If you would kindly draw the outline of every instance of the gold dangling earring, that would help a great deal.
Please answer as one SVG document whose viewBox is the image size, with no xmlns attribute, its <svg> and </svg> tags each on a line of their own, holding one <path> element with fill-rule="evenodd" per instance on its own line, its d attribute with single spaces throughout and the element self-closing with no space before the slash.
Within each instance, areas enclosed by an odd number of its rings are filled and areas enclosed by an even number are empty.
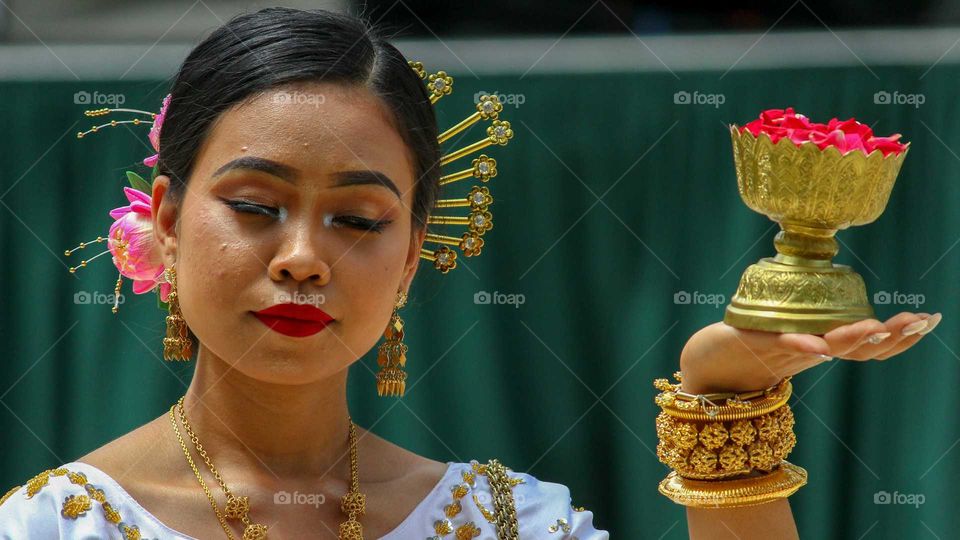
<svg viewBox="0 0 960 540">
<path fill-rule="evenodd" d="M 378 396 L 403 396 L 405 389 L 406 373 L 403 369 L 406 361 L 407 344 L 402 343 L 404 333 L 403 328 L 404 324 L 398 314 L 398 310 L 406 305 L 407 295 L 402 291 L 398 291 L 394 309 L 384 334 L 386 341 L 378 347 L 378 363 L 381 369 L 376 373 Z"/>
<path fill-rule="evenodd" d="M 192 342 L 189 336 L 187 326 L 180 309 L 176 285 L 176 269 L 172 266 L 165 269 L 164 274 L 166 280 L 172 286 L 168 296 L 168 302 L 169 314 L 166 318 L 166 336 L 163 340 L 164 350 L 164 359 L 168 361 L 176 360 L 189 361 L 192 355 Z"/>
</svg>

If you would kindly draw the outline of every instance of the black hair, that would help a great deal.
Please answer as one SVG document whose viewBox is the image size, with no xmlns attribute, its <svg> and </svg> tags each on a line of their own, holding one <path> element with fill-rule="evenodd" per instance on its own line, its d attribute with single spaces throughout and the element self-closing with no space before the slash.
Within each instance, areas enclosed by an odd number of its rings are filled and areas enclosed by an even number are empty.
<svg viewBox="0 0 960 540">
<path fill-rule="evenodd" d="M 435 113 L 423 81 L 408 64 L 403 55 L 370 22 L 355 16 L 327 11 L 274 7 L 236 16 L 214 31 L 191 51 L 181 66 L 172 86 L 170 103 L 161 128 L 158 174 L 170 176 L 169 194 L 177 201 L 181 201 L 202 143 L 217 118 L 228 109 L 268 89 L 300 82 L 331 82 L 364 86 L 381 99 L 393 116 L 394 125 L 409 148 L 414 164 L 414 202 L 411 210 L 415 227 L 423 227 L 439 191 L 440 157 Z"/>
</svg>

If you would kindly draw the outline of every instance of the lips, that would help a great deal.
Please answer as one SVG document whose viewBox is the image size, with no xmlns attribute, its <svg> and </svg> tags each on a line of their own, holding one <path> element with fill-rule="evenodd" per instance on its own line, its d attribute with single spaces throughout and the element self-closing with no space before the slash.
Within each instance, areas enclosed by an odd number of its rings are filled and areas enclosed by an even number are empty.
<svg viewBox="0 0 960 540">
<path fill-rule="evenodd" d="M 278 304 L 266 309 L 254 312 L 254 316 L 264 324 L 273 330 L 285 335 L 295 337 L 304 337 L 319 333 L 335 319 L 322 310 L 311 305 L 287 303 L 288 304 Z"/>
</svg>

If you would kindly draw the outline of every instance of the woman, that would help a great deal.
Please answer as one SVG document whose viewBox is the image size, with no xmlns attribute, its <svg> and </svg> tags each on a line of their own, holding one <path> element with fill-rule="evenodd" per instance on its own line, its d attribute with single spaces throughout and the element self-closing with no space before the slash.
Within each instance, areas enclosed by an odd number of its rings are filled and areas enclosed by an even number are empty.
<svg viewBox="0 0 960 540">
<path fill-rule="evenodd" d="M 439 190 L 437 128 L 433 110 L 422 81 L 399 52 L 356 18 L 324 12 L 276 8 L 234 18 L 193 49 L 178 73 L 160 131 L 158 171 L 149 200 L 153 234 L 166 270 L 163 297 L 179 307 L 197 349 L 196 372 L 180 407 L 70 463 L 39 475 L 0 502 L 0 530 L 5 538 L 173 538 L 262 537 L 267 529 L 271 538 L 554 538 L 605 539 L 609 534 L 595 527 L 591 511 L 572 507 L 568 488 L 490 463 L 442 463 L 414 454 L 350 423 L 345 385 L 349 366 L 376 344 L 414 278 L 425 238 L 427 218 Z M 911 347 L 939 322 L 940 315 L 902 313 L 884 323 L 868 319 L 819 336 L 741 331 L 718 322 L 695 333 L 681 353 L 682 389 L 693 394 L 764 389 L 833 357 L 857 360 L 886 359 Z M 798 536 L 786 497 L 759 506 L 687 510 L 692 538 L 706 538 L 727 529 L 741 538 L 789 538 Z M 167 344 L 190 357 L 186 343 L 174 335 Z M 312 324 L 277 316 L 312 318 Z M 291 313 L 293 302 L 307 313 Z"/>
</svg>

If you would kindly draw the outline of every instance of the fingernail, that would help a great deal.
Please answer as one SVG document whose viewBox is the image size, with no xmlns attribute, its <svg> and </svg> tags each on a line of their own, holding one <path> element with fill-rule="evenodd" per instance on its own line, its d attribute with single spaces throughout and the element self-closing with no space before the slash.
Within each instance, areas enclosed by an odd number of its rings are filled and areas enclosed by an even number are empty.
<svg viewBox="0 0 960 540">
<path fill-rule="evenodd" d="M 928 322 L 927 318 L 923 320 L 917 321 L 906 326 L 902 330 L 902 335 L 909 336 L 917 333 L 927 327 Z"/>
<path fill-rule="evenodd" d="M 830 361 L 834 359 L 835 358 L 829 355 L 820 354 L 816 356 L 822 361 Z"/>
<path fill-rule="evenodd" d="M 924 335 L 934 330 L 939 323 L 941 322 L 942 318 L 942 313 L 937 313 L 926 319 L 927 325 L 924 329 L 919 332 L 919 334 Z"/>
<path fill-rule="evenodd" d="M 887 332 L 880 333 L 876 333 L 869 336 L 865 341 L 873 345 L 877 345 L 889 337 L 890 337 L 891 333 Z"/>
</svg>

